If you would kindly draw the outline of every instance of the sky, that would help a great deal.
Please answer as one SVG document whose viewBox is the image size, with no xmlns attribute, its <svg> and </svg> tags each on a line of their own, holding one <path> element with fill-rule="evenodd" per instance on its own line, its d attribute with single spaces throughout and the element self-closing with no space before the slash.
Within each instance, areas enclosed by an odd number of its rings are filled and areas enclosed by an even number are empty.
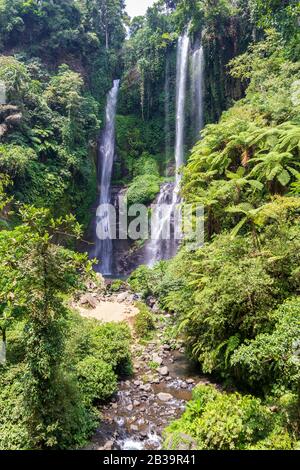
<svg viewBox="0 0 300 470">
<path fill-rule="evenodd" d="M 145 14 L 148 7 L 154 4 L 155 0 L 125 0 L 126 6 L 126 10 L 131 17 L 143 15 Z"/>
</svg>

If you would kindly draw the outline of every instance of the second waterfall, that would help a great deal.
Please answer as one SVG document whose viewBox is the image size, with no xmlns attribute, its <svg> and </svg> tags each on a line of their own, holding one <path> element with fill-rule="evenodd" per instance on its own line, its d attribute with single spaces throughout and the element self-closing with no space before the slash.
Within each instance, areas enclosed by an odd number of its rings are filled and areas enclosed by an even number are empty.
<svg viewBox="0 0 300 470">
<path fill-rule="evenodd" d="M 186 32 L 178 41 L 176 71 L 176 131 L 175 154 L 176 173 L 174 184 L 164 184 L 162 187 L 153 210 L 152 221 L 151 239 L 146 245 L 146 261 L 149 266 L 153 266 L 158 261 L 162 259 L 168 259 L 175 255 L 177 249 L 180 236 L 180 227 L 176 226 L 175 220 L 180 220 L 177 209 L 180 202 L 180 194 L 179 196 L 181 177 L 179 171 L 184 163 L 185 129 L 186 115 L 185 110 L 186 106 L 187 86 L 190 44 L 189 36 Z M 192 78 L 194 90 L 198 83 L 202 88 L 202 75 L 199 79 L 194 73 Z M 195 68 L 201 74 L 203 74 L 203 67 Z M 203 103 L 198 103 L 201 108 Z M 201 126 L 203 122 L 196 124 Z"/>
</svg>

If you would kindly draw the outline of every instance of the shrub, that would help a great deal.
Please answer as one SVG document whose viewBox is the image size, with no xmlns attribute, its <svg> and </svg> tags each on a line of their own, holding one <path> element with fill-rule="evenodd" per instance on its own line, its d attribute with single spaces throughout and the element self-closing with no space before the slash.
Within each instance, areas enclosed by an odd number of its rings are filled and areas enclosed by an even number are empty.
<svg viewBox="0 0 300 470">
<path fill-rule="evenodd" d="M 14 177 L 24 178 L 27 174 L 29 168 L 32 164 L 37 158 L 37 156 L 33 150 L 29 148 L 24 146 L 12 145 L 0 145 L 0 171 Z"/>
<path fill-rule="evenodd" d="M 76 368 L 78 381 L 83 394 L 85 403 L 89 405 L 97 401 L 104 401 L 110 398 L 117 390 L 117 378 L 113 370 L 112 366 L 102 360 L 92 357 L 87 357 L 78 364 Z"/>
<path fill-rule="evenodd" d="M 128 280 L 128 282 L 132 290 L 140 294 L 145 298 L 150 295 L 154 295 L 158 293 L 160 284 L 163 279 L 166 269 L 168 264 L 164 260 L 155 265 L 152 269 L 146 266 L 142 265 L 140 266 L 133 272 Z"/>
<path fill-rule="evenodd" d="M 44 448 L 61 449 L 67 449 L 84 446 L 87 438 L 96 427 L 96 421 L 92 413 L 84 405 L 81 393 L 73 377 L 65 372 L 58 374 L 55 381 L 52 385 L 52 394 L 54 399 L 50 406 L 39 411 L 41 416 L 51 416 L 52 423 L 47 426 L 43 427 L 43 431 L 36 429 L 36 436 L 41 435 L 44 443 Z M 4 368 L 0 366 L 0 450 L 26 450 L 36 448 L 31 438 L 29 431 L 31 426 L 30 419 L 26 405 L 27 398 L 24 394 L 24 377 L 26 370 L 23 364 Z"/>
<path fill-rule="evenodd" d="M 300 346 L 300 298 L 296 297 L 287 301 L 276 311 L 275 316 L 277 320 L 274 330 L 270 333 L 260 334 L 253 341 L 248 341 L 236 350 L 231 359 L 231 363 L 237 375 L 250 385 L 257 387 L 272 387 L 275 383 L 279 383 L 289 387 L 298 387 L 300 376 L 300 360 L 299 356 Z"/>
<path fill-rule="evenodd" d="M 131 334 L 128 325 L 124 323 L 111 323 L 101 324 L 93 323 L 93 326 L 91 330 L 91 349 L 90 353 L 95 357 L 106 362 L 118 373 L 127 372 L 131 370 L 131 361 L 130 348 Z"/>
<path fill-rule="evenodd" d="M 124 285 L 124 282 L 121 280 L 116 280 L 109 286 L 109 290 L 113 292 L 117 292 L 121 290 Z"/>
<path fill-rule="evenodd" d="M 149 204 L 154 201 L 155 197 L 159 193 L 160 189 L 160 180 L 158 176 L 149 174 L 150 175 L 141 175 L 136 177 L 130 185 L 127 191 L 127 195 L 126 196 L 128 205 L 141 204 Z"/>
<path fill-rule="evenodd" d="M 252 340 L 258 335 L 269 333 L 277 322 L 273 312 L 285 299 L 291 297 L 299 288 L 299 225 L 284 221 L 278 225 L 269 224 L 260 235 L 260 249 L 254 248 L 251 236 L 238 236 L 234 238 L 226 233 L 215 236 L 212 242 L 205 244 L 202 249 L 191 251 L 183 247 L 175 258 L 168 264 L 164 275 L 156 288 L 160 297 L 160 303 L 177 314 L 179 327 L 186 337 L 186 343 L 193 357 L 200 362 L 204 372 L 216 372 L 225 376 L 232 374 L 233 370 L 230 366 L 230 359 L 235 350 L 247 340 Z M 147 281 L 149 286 L 149 277 L 145 277 Z"/>
<path fill-rule="evenodd" d="M 157 162 L 153 156 L 146 154 L 148 153 L 143 153 L 141 157 L 134 162 L 134 176 L 147 175 L 152 175 L 159 176 L 159 171 Z"/>
<path fill-rule="evenodd" d="M 190 436 L 197 444 L 198 450 L 227 450 L 265 448 L 272 446 L 278 449 L 286 449 L 292 447 L 292 440 L 288 433 L 280 424 L 269 408 L 263 405 L 259 399 L 249 396 L 243 396 L 237 393 L 228 394 L 219 392 L 212 386 L 200 385 L 194 391 L 193 401 L 189 403 L 186 411 L 180 419 L 172 423 L 165 431 L 165 445 L 167 449 L 178 445 L 183 435 Z"/>
<path fill-rule="evenodd" d="M 141 303 L 137 303 L 136 305 L 139 311 L 139 312 L 135 318 L 134 326 L 135 330 L 139 337 L 146 339 L 148 338 L 151 333 L 151 332 L 155 330 L 155 324 L 153 315 L 151 313 L 145 304 Z"/>
<path fill-rule="evenodd" d="M 13 367 L 4 367 L 0 366 L 0 450 L 25 450 L 30 448 L 30 441 L 26 426 L 26 422 L 24 416 L 23 391 L 22 376 L 24 373 L 24 365 L 20 365 Z"/>
</svg>

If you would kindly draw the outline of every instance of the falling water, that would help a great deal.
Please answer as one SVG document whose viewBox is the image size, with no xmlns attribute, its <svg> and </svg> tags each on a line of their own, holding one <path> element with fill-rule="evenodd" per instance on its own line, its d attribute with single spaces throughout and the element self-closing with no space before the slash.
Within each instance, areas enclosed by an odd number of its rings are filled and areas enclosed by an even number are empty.
<svg viewBox="0 0 300 470">
<path fill-rule="evenodd" d="M 176 172 L 176 179 L 175 192 L 179 193 L 180 180 L 180 176 L 178 172 L 180 168 L 184 163 L 184 141 L 185 119 L 186 86 L 189 54 L 189 38 L 186 32 L 184 35 L 179 38 L 177 58 L 177 80 L 176 78 L 177 86 L 176 109 L 176 141 L 175 150 Z M 177 199 L 177 193 L 176 196 L 176 201 Z"/>
<path fill-rule="evenodd" d="M 157 261 L 171 258 L 174 254 L 176 250 L 176 243 L 174 231 L 174 206 L 173 202 L 174 192 L 174 183 L 167 183 L 162 186 L 159 194 L 152 209 L 151 224 L 151 238 L 146 245 L 146 263 L 152 268 Z"/>
<path fill-rule="evenodd" d="M 162 186 L 160 193 L 156 202 L 152 213 L 151 232 L 151 240 L 146 245 L 146 261 L 149 266 L 153 266 L 158 261 L 162 259 L 168 259 L 175 255 L 177 249 L 179 212 L 177 211 L 180 200 L 179 194 L 181 178 L 179 172 L 180 167 L 184 164 L 185 107 L 187 78 L 189 55 L 189 38 L 187 32 L 179 38 L 177 56 L 176 97 L 176 143 L 175 147 L 176 179 L 175 184 L 166 184 Z"/>
<path fill-rule="evenodd" d="M 112 222 L 110 216 L 108 205 L 111 200 L 111 183 L 114 157 L 115 153 L 115 123 L 117 102 L 119 87 L 119 80 L 115 80 L 112 88 L 108 95 L 106 110 L 106 124 L 103 133 L 101 143 L 99 150 L 99 167 L 100 195 L 99 206 L 97 210 L 97 216 L 96 221 L 97 227 L 96 248 L 95 257 L 100 260 L 99 269 L 102 274 L 108 275 L 112 274 L 113 249 L 112 234 Z M 99 238 L 99 233 L 102 236 Z"/>
<path fill-rule="evenodd" d="M 202 45 L 197 49 L 195 50 L 192 56 L 192 113 L 193 119 L 195 126 L 195 139 L 198 140 L 200 131 L 203 129 L 204 125 L 203 98 L 203 90 L 204 82 L 203 84 L 204 74 L 204 51 Z"/>
<path fill-rule="evenodd" d="M 167 171 L 167 164 L 172 152 L 172 146 L 171 129 L 170 99 L 170 61 L 168 56 L 166 61 L 165 78 L 165 165 Z"/>
</svg>

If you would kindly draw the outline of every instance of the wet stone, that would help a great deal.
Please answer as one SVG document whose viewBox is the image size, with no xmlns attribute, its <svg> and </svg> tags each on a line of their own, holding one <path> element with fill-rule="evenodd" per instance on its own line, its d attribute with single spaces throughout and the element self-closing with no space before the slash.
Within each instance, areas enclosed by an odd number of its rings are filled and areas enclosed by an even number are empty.
<svg viewBox="0 0 300 470">
<path fill-rule="evenodd" d="M 167 402 L 173 400 L 173 396 L 171 394 L 165 393 L 159 393 L 157 396 L 159 400 L 163 402 Z"/>
</svg>

